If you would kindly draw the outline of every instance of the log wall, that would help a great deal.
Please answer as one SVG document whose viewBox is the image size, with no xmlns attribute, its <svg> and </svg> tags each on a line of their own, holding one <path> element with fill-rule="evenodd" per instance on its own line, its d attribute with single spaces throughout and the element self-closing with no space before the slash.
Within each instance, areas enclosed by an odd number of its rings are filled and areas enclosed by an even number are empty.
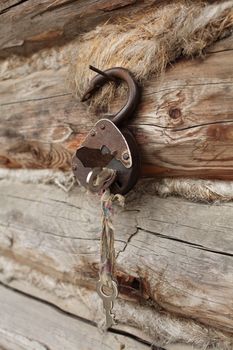
<svg viewBox="0 0 233 350">
<path fill-rule="evenodd" d="M 142 176 L 176 176 L 233 180 L 232 137 L 232 96 L 233 92 L 232 51 L 232 36 L 210 48 L 203 59 L 182 60 L 166 71 L 159 79 L 155 77 L 146 83 L 143 92 L 143 99 L 137 114 L 130 122 L 130 128 L 136 136 L 142 156 L 143 167 Z M 73 42 L 59 49 L 48 49 L 24 59 L 12 58 L 2 61 L 0 72 L 3 80 L 0 85 L 1 98 L 0 103 L 1 122 L 0 131 L 0 167 L 17 168 L 52 168 L 64 170 L 70 169 L 71 156 L 99 116 L 88 113 L 86 108 L 71 93 L 66 84 L 69 64 L 68 59 L 76 49 L 76 44 Z M 123 101 L 115 101 L 112 111 L 118 110 Z"/>
<path fill-rule="evenodd" d="M 189 202 L 182 198 L 158 198 L 149 183 L 142 182 L 128 195 L 125 209 L 116 209 L 114 223 L 116 230 L 116 273 L 120 294 L 114 307 L 119 324 L 104 335 L 97 329 L 103 322 L 102 305 L 95 291 L 99 262 L 100 203 L 98 196 L 93 196 L 76 186 L 68 194 L 55 186 L 35 183 L 23 183 L 0 177 L 0 349 L 77 349 L 77 343 L 82 350 L 95 349 L 158 349 L 174 350 L 168 343 L 190 343 L 204 349 L 214 347 L 220 350 L 233 348 L 233 266 L 232 262 L 233 252 L 233 203 L 209 204 Z M 72 154 L 81 143 L 94 123 L 101 115 L 92 113 L 74 95 L 72 89 L 66 82 L 71 61 L 79 47 L 77 36 L 92 29 L 98 24 L 111 20 L 127 11 L 141 11 L 156 1 L 115 0 L 85 1 L 33 1 L 3 0 L 0 5 L 0 167 L 8 169 L 27 169 L 33 179 L 33 169 L 70 170 Z M 129 127 L 136 136 L 142 156 L 142 177 L 189 177 L 210 179 L 233 180 L 233 104 L 232 100 L 233 86 L 233 37 L 229 36 L 206 49 L 202 57 L 187 60 L 182 58 L 172 63 L 159 78 L 154 76 L 143 87 L 143 96 L 138 112 L 130 121 Z M 110 108 L 115 113 L 124 101 L 119 97 Z"/>
<path fill-rule="evenodd" d="M 192 318 L 201 339 L 210 325 L 225 332 L 233 333 L 232 317 L 233 283 L 232 258 L 233 254 L 232 237 L 232 213 L 233 207 L 230 203 L 213 206 L 189 202 L 180 198 L 162 199 L 151 194 L 144 194 L 139 188 L 129 197 L 126 209 L 118 211 L 115 216 L 117 268 L 116 274 L 120 288 L 120 297 L 116 304 L 118 324 L 117 329 L 125 330 L 151 341 L 158 333 L 156 317 L 162 318 L 168 333 L 165 337 L 179 341 L 180 333 L 174 335 L 169 329 L 170 315 L 173 315 L 172 322 L 183 329 L 183 333 L 193 338 L 190 322 Z M 16 184 L 1 180 L 0 247 L 1 251 L 0 280 L 5 284 L 56 304 L 61 308 L 78 316 L 99 323 L 102 317 L 101 303 L 94 291 L 98 273 L 100 220 L 96 220 L 100 216 L 99 199 L 89 195 L 79 188 L 67 194 L 53 186 L 45 185 Z M 143 322 L 140 315 L 144 313 Z"/>
</svg>

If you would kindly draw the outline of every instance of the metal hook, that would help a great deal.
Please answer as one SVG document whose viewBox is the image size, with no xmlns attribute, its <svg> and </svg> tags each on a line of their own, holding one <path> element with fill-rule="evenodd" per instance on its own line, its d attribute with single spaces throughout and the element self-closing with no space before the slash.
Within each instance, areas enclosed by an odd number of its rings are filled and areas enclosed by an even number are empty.
<svg viewBox="0 0 233 350">
<path fill-rule="evenodd" d="M 109 76 L 106 72 L 105 74 L 105 71 L 103 71 L 91 65 L 89 65 L 89 69 L 105 77 L 107 81 L 112 81 L 117 82 L 117 80 L 113 77 Z"/>
<path fill-rule="evenodd" d="M 89 66 L 90 69 L 98 73 L 90 82 L 90 86 L 83 96 L 81 100 L 82 102 L 87 100 L 100 88 L 108 81 L 113 81 L 116 83 L 117 79 L 125 81 L 128 87 L 128 98 L 126 103 L 114 117 L 112 121 L 118 126 L 131 116 L 132 116 L 140 100 L 140 93 L 139 88 L 136 82 L 127 69 L 120 67 L 111 68 L 104 71 L 102 71 L 95 67 Z"/>
</svg>

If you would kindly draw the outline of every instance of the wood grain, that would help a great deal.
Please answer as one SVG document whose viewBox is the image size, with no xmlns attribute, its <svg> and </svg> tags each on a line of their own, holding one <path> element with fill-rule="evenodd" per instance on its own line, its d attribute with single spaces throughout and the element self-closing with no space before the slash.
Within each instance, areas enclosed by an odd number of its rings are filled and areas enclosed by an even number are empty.
<svg viewBox="0 0 233 350">
<path fill-rule="evenodd" d="M 66 349 L 73 350 L 92 350 L 93 346 L 98 350 L 146 350 L 150 349 L 150 346 L 123 335 L 111 333 L 106 334 L 102 334 L 93 324 L 85 322 L 81 319 L 73 317 L 51 306 L 25 296 L 0 286 L 0 305 L 1 309 L 0 328 L 0 350 L 62 350 Z M 155 350 L 159 349 L 155 347 Z"/>
<path fill-rule="evenodd" d="M 156 197 L 150 190 L 146 195 L 139 188 L 128 197 L 126 210 L 116 210 L 115 218 L 117 265 L 116 275 L 120 288 L 120 298 L 115 306 L 120 330 L 132 326 L 134 330 L 129 329 L 131 333 L 143 332 L 144 336 L 156 335 L 156 322 L 151 324 L 151 318 L 159 317 L 168 323 L 167 313 L 173 315 L 173 322 L 178 319 L 185 335 L 192 319 L 208 327 L 212 326 L 232 334 L 233 330 L 232 314 L 233 310 L 233 266 L 232 262 L 233 252 L 232 238 L 233 216 L 233 204 L 210 205 L 194 203 L 178 198 L 163 199 Z M 0 203 L 1 208 L 0 219 L 0 278 L 3 283 L 52 302 L 64 309 L 77 315 L 96 322 L 101 314 L 101 306 L 93 291 L 98 273 L 100 219 L 99 199 L 92 195 L 87 195 L 80 187 L 66 194 L 54 186 L 19 184 L 1 180 L 0 185 L 1 194 Z M 144 314 L 143 327 L 140 319 L 142 311 Z"/>
<path fill-rule="evenodd" d="M 70 350 L 92 350 L 94 345 L 96 350 L 107 350 L 111 349 L 116 350 L 147 350 L 151 349 L 151 344 L 146 342 L 139 338 L 134 338 L 128 333 L 123 334 L 116 332 L 101 333 L 93 324 L 84 319 L 75 317 L 37 299 L 30 298 L 23 294 L 7 288 L 0 286 L 0 296 L 1 314 L 5 316 L 0 318 L 0 342 L 1 350 L 63 350 L 68 348 Z M 167 345 L 164 349 L 156 347 L 153 343 L 153 350 L 196 350 L 193 346 L 179 344 L 173 345 Z"/>
<path fill-rule="evenodd" d="M 65 43 L 81 33 L 94 28 L 97 24 L 111 20 L 117 15 L 125 13 L 123 8 L 128 7 L 130 11 L 137 11 L 144 7 L 151 5 L 154 1 L 140 1 L 130 0 L 102 0 L 98 1 L 90 0 L 82 0 L 76 1 L 64 0 L 60 1 L 48 0 L 41 0 L 17 1 L 12 0 L 10 1 L 4 1 L 0 8 L 0 30 L 1 34 L 0 43 L 0 57 L 6 57 L 11 53 L 27 55 L 47 46 L 61 45 Z"/>
<path fill-rule="evenodd" d="M 142 156 L 143 166 L 142 172 L 144 176 L 179 176 L 233 180 L 233 160 L 232 156 L 233 142 L 233 108 L 232 104 L 233 80 L 232 61 L 233 57 L 232 44 L 232 36 L 210 48 L 208 53 L 202 58 L 191 60 L 181 60 L 168 69 L 159 79 L 155 77 L 146 83 L 143 92 L 143 98 L 137 115 L 130 122 L 130 129 L 134 132 L 138 142 Z M 70 163 L 71 155 L 80 144 L 88 131 L 100 115 L 96 116 L 87 111 L 84 105 L 74 98 L 65 83 L 69 64 L 67 58 L 76 48 L 75 41 L 62 48 L 44 51 L 36 54 L 29 58 L 13 62 L 3 61 L 0 70 L 3 79 L 0 85 L 1 98 L 0 103 L 1 124 L 0 129 L 0 166 L 11 168 L 27 167 L 32 168 L 53 168 L 66 170 L 70 169 Z M 118 110 L 123 101 L 119 100 L 111 107 L 113 112 Z"/>
</svg>

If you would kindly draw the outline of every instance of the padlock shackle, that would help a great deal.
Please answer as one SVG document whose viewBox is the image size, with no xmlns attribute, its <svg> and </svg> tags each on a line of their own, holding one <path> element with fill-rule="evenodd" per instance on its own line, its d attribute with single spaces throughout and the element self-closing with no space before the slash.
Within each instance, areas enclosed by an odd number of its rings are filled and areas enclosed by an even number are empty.
<svg viewBox="0 0 233 350">
<path fill-rule="evenodd" d="M 102 72 L 98 70 L 100 73 L 95 76 L 91 81 L 88 89 L 82 97 L 81 102 L 85 101 L 92 97 L 92 95 L 109 81 L 114 81 L 115 83 L 118 79 L 126 82 L 128 89 L 128 98 L 125 104 L 115 116 L 113 117 L 112 122 L 118 126 L 119 126 L 130 117 L 132 116 L 140 100 L 140 90 L 138 85 L 128 70 L 124 68 L 120 67 L 115 67 L 106 70 Z"/>
</svg>

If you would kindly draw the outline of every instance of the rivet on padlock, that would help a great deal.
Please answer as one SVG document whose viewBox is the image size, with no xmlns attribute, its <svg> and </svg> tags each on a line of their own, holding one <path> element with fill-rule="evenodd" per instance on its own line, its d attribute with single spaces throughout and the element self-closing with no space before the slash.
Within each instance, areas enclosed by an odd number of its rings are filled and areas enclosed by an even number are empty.
<svg viewBox="0 0 233 350">
<path fill-rule="evenodd" d="M 101 87 L 108 81 L 111 80 L 115 82 L 119 79 L 125 81 L 128 86 L 128 98 L 125 104 L 113 118 L 112 120 L 105 118 L 98 121 L 91 130 L 82 144 L 76 151 L 72 161 L 73 165 L 74 173 L 80 184 L 94 192 L 99 192 L 100 186 L 94 184 L 95 179 L 102 171 L 104 175 L 104 169 L 109 169 L 109 177 L 103 178 L 102 190 L 109 187 L 112 193 L 124 194 L 131 190 L 138 179 L 140 170 L 140 157 L 135 139 L 131 132 L 123 125 L 128 119 L 132 117 L 139 102 L 140 97 L 139 88 L 136 82 L 131 75 L 129 71 L 123 68 L 119 67 L 109 69 L 102 72 L 96 68 L 90 66 L 91 69 L 99 73 L 91 80 L 89 88 L 82 97 L 82 101 L 86 101 Z"/>
</svg>

